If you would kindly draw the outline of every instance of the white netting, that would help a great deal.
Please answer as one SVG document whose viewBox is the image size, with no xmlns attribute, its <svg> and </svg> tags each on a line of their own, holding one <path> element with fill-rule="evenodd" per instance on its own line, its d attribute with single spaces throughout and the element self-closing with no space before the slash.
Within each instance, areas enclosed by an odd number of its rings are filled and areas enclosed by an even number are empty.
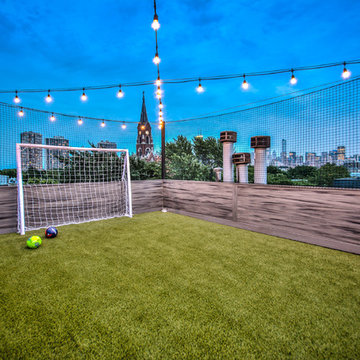
<svg viewBox="0 0 360 360">
<path fill-rule="evenodd" d="M 18 228 L 19 232 L 42 228 L 51 225 L 55 226 L 123 216 L 132 216 L 128 167 L 128 154 L 127 150 L 88 148 L 74 148 L 66 146 L 48 146 L 31 144 L 18 144 L 17 157 L 19 192 L 19 205 Z"/>
</svg>

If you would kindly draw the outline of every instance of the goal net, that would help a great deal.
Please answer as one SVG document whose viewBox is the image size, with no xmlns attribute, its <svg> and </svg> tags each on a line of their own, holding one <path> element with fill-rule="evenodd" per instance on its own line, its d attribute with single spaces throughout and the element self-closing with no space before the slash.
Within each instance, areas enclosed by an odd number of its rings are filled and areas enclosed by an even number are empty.
<svg viewBox="0 0 360 360">
<path fill-rule="evenodd" d="M 23 234 L 27 231 L 45 227 L 79 223 L 124 216 L 132 216 L 130 172 L 128 150 L 118 149 L 88 148 L 31 144 L 16 144 L 18 196 L 18 231 Z"/>
</svg>

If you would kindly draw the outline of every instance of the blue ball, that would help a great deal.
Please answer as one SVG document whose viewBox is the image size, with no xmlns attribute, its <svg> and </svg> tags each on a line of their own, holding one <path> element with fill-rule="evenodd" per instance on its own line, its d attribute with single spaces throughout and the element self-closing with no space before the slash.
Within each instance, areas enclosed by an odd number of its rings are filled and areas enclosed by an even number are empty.
<svg viewBox="0 0 360 360">
<path fill-rule="evenodd" d="M 45 233 L 46 238 L 55 238 L 57 236 L 58 232 L 58 230 L 54 227 L 48 227 L 45 232 Z"/>
</svg>

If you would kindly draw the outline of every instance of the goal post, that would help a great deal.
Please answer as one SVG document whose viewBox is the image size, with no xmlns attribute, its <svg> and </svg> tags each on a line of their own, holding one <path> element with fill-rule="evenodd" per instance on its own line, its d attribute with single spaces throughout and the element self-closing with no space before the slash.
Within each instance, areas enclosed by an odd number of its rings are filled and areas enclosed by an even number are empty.
<svg viewBox="0 0 360 360">
<path fill-rule="evenodd" d="M 129 151 L 125 149 L 90 148 L 49 145 L 18 143 L 16 147 L 18 198 L 18 232 L 23 235 L 27 231 L 45 227 L 72 224 L 124 216 L 132 217 L 132 208 Z"/>
</svg>

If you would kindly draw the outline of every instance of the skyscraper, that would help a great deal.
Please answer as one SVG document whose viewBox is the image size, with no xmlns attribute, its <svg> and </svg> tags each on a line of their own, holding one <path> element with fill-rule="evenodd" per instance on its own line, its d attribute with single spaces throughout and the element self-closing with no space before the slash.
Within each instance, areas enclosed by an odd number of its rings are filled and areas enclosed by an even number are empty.
<svg viewBox="0 0 360 360">
<path fill-rule="evenodd" d="M 46 149 L 46 166 L 48 170 L 57 169 L 61 169 L 65 167 L 65 165 L 64 161 L 69 155 L 70 154 L 66 151 L 62 150 L 54 150 Z M 46 145 L 61 146 L 69 146 L 69 140 L 64 138 L 63 136 L 53 136 L 55 137 L 45 139 Z"/>
<path fill-rule="evenodd" d="M 42 149 L 27 148 L 23 148 L 21 152 L 21 156 L 22 170 L 26 171 L 31 168 L 38 170 L 43 170 L 43 162 Z M 21 143 L 34 144 L 42 144 L 42 135 L 39 133 L 37 133 L 31 131 L 20 133 Z"/>
<path fill-rule="evenodd" d="M 281 160 L 284 165 L 286 164 L 287 157 L 286 140 L 287 139 L 282 139 L 282 145 Z"/>
<path fill-rule="evenodd" d="M 344 161 L 345 159 L 345 146 L 338 146 L 337 151 L 337 160 L 340 161 Z"/>
</svg>

